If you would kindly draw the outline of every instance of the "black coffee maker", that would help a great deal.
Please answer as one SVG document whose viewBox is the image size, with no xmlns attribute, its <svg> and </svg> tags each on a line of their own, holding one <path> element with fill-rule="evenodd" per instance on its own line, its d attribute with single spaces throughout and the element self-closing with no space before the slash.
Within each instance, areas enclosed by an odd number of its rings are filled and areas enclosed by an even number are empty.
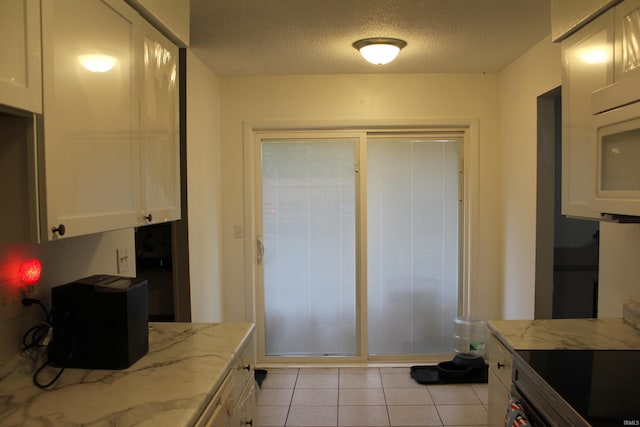
<svg viewBox="0 0 640 427">
<path fill-rule="evenodd" d="M 53 326 L 52 340 L 48 346 L 48 358 L 51 365 L 66 368 L 102 369 L 126 369 L 148 352 L 148 284 L 146 279 L 130 278 L 107 275 L 95 275 L 71 283 L 51 288 L 51 322 Z"/>
</svg>

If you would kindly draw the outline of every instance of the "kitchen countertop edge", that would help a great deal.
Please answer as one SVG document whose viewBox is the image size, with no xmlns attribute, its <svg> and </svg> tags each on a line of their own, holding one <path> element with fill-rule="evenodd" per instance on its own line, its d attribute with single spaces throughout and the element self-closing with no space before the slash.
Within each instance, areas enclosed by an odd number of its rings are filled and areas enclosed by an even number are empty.
<svg viewBox="0 0 640 427">
<path fill-rule="evenodd" d="M 526 320 L 491 320 L 487 322 L 488 329 L 494 333 L 500 341 L 511 350 L 548 350 L 552 349 L 565 350 L 640 350 L 640 331 L 622 318 L 605 318 L 603 319 L 548 319 Z"/>
</svg>

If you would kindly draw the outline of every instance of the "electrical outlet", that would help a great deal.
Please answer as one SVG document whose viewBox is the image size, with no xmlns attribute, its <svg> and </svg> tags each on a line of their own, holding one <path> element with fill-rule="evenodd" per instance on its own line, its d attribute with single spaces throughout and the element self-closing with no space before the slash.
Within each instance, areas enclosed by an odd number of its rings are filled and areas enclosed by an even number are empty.
<svg viewBox="0 0 640 427">
<path fill-rule="evenodd" d="M 118 274 L 121 274 L 127 272 L 129 268 L 129 258 L 128 249 L 124 248 L 116 249 L 117 263 L 117 270 Z"/>
</svg>

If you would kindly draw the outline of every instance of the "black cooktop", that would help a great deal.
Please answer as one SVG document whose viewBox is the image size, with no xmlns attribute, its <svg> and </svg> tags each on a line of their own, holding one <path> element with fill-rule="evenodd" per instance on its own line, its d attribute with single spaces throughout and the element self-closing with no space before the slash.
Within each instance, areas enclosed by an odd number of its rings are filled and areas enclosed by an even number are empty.
<svg viewBox="0 0 640 427">
<path fill-rule="evenodd" d="M 640 351 L 626 350 L 521 350 L 517 352 L 546 382 L 590 424 L 595 427 L 634 425 L 640 425 Z"/>
</svg>

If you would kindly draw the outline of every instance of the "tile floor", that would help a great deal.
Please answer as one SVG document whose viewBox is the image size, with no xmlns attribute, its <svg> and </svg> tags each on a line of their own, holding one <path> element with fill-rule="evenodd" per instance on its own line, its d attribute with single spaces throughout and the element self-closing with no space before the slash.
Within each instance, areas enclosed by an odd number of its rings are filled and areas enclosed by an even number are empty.
<svg viewBox="0 0 640 427">
<path fill-rule="evenodd" d="M 268 369 L 268 374 L 257 394 L 259 422 L 261 427 L 319 427 L 340 426 L 363 427 L 386 426 L 397 427 L 420 426 L 487 426 L 487 384 L 451 385 L 420 385 L 411 378 L 409 368 L 395 368 L 330 368 Z"/>
</svg>

